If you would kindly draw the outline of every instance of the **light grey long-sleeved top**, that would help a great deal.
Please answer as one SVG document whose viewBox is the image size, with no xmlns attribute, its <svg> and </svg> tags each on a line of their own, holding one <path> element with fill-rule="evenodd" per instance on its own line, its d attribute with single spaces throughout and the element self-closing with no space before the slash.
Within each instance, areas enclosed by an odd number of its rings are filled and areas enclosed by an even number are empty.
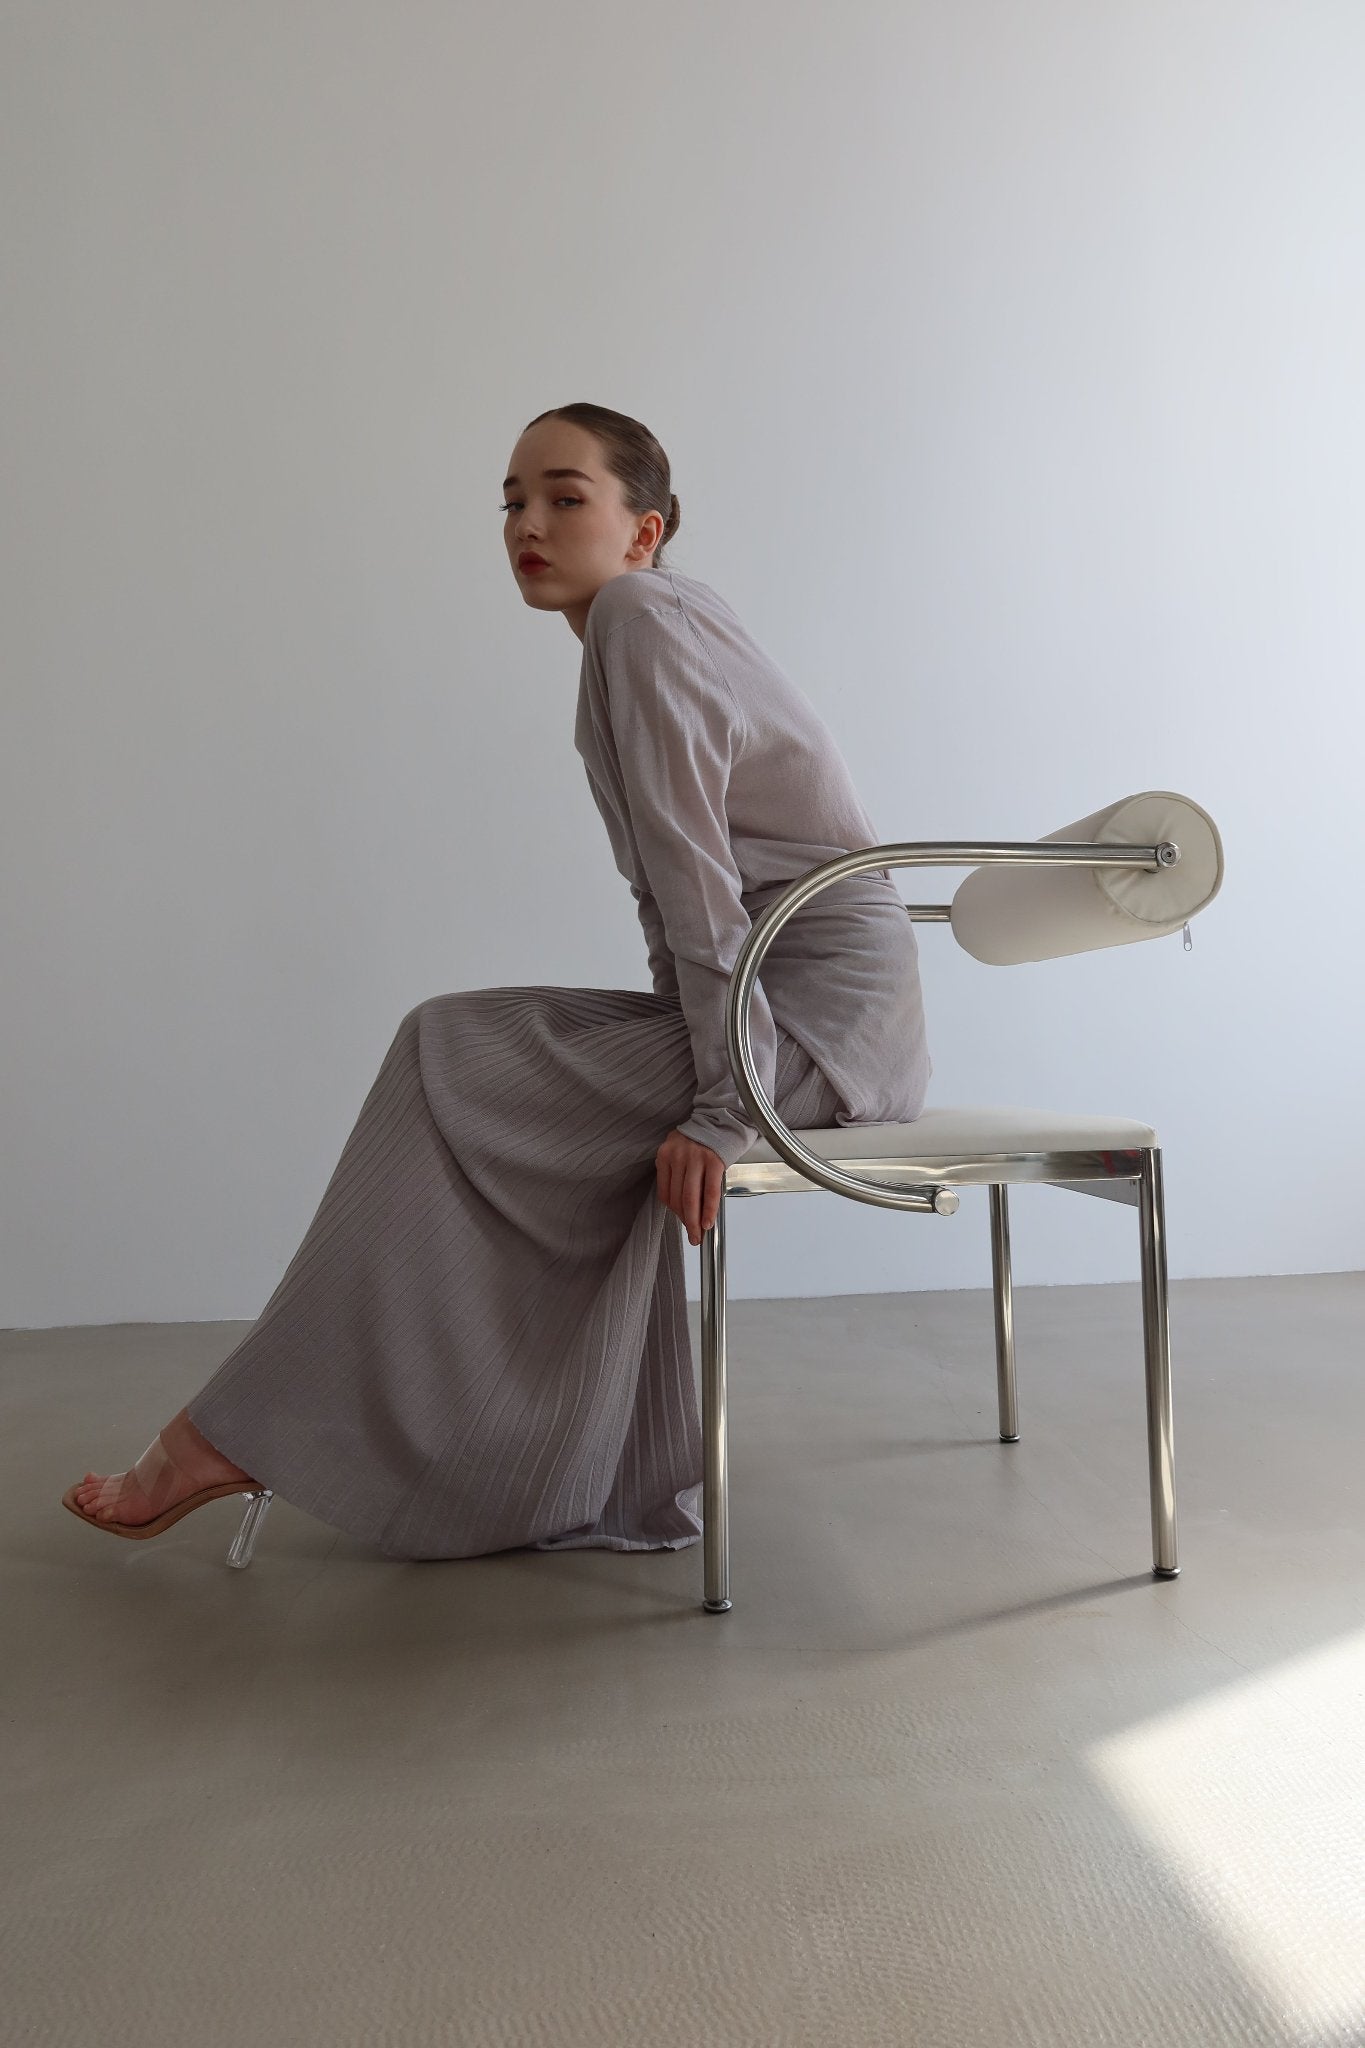
<svg viewBox="0 0 1365 2048">
<path fill-rule="evenodd" d="M 655 993 L 678 995 L 691 1041 L 699 1084 L 690 1117 L 677 1127 L 733 1165 L 759 1137 L 733 1081 L 723 1023 L 731 972 L 755 916 L 794 879 L 842 853 L 883 843 L 860 802 L 839 748 L 808 700 L 751 638 L 734 612 L 709 585 L 668 568 L 624 572 L 598 589 L 585 626 L 575 738 L 619 868 L 636 899 Z M 765 956 L 751 1006 L 751 1041 L 764 1092 L 773 1100 L 777 1024 L 802 1044 L 842 1097 L 839 1123 L 907 1121 L 921 1113 L 929 1074 L 915 932 L 888 868 L 833 883 L 789 920 Z"/>
</svg>

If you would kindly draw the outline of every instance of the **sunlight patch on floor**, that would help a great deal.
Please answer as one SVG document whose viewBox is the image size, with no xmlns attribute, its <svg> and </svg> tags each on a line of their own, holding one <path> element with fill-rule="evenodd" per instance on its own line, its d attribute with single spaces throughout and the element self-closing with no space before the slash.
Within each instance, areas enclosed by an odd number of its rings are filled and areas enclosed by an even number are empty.
<svg viewBox="0 0 1365 2048">
<path fill-rule="evenodd" d="M 1364 1630 L 1124 1731 L 1088 1749 L 1084 1760 L 1151 1850 L 1174 1872 L 1226 1951 L 1304 2041 L 1358 2039 L 1365 2030 L 1365 1637 Z"/>
</svg>

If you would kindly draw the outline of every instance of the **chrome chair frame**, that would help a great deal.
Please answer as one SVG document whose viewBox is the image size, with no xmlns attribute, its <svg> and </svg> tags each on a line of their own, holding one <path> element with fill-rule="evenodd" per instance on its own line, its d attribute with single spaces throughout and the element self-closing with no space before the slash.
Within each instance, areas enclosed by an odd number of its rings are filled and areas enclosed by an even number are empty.
<svg viewBox="0 0 1365 2048">
<path fill-rule="evenodd" d="M 1123 1151 L 1017 1152 L 950 1158 L 908 1154 L 874 1161 L 825 1159 L 808 1150 L 778 1116 L 754 1068 L 749 1011 L 764 954 L 788 919 L 816 894 L 843 877 L 878 868 L 1067 863 L 1155 870 L 1177 864 L 1181 851 L 1171 841 L 1148 847 L 1110 846 L 1078 841 L 897 843 L 850 852 L 801 876 L 760 914 L 741 948 L 731 978 L 726 1011 L 727 1047 L 738 1090 L 763 1138 L 779 1155 L 779 1161 L 736 1162 L 726 1168 L 715 1222 L 701 1237 L 704 1611 L 721 1613 L 732 1608 L 729 1539 L 726 1228 L 728 1198 L 822 1188 L 879 1206 L 945 1216 L 957 1211 L 959 1186 L 989 1186 L 994 1316 L 1000 1442 L 1018 1442 L 1008 1186 L 1022 1183 L 1044 1184 L 1127 1203 L 1139 1209 L 1149 1480 L 1154 1577 L 1168 1579 L 1178 1576 L 1163 1156 L 1159 1145 Z M 914 922 L 950 923 L 951 905 L 905 905 Z M 873 1164 L 875 1180 L 848 1171 Z"/>
</svg>

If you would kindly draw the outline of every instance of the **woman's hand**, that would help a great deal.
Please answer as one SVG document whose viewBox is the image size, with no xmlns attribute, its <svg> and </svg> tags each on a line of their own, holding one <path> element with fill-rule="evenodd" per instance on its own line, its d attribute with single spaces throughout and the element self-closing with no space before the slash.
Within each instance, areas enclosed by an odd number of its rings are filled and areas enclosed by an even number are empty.
<svg viewBox="0 0 1365 2048">
<path fill-rule="evenodd" d="M 726 1169 L 721 1155 L 674 1129 L 657 1151 L 656 1159 L 659 1199 L 685 1224 L 692 1246 L 699 1245 L 701 1234 L 715 1223 Z"/>
</svg>

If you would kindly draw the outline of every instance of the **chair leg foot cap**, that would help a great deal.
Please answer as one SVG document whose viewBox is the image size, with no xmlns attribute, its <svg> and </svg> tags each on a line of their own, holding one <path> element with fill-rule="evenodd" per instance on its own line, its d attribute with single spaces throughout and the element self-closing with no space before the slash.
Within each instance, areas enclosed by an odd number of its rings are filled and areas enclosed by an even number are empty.
<svg viewBox="0 0 1365 2048">
<path fill-rule="evenodd" d="M 704 1600 L 703 1605 L 704 1611 L 714 1613 L 727 1611 L 731 1609 L 732 1603 L 728 1598 L 720 1601 Z"/>
<path fill-rule="evenodd" d="M 1168 1568 L 1158 1567 L 1153 1567 L 1153 1576 L 1162 1579 L 1173 1579 L 1180 1575 L 1180 1566 Z"/>
<path fill-rule="evenodd" d="M 1017 1432 L 1016 1434 L 1008 1436 L 1002 1434 L 999 1440 L 1003 1443 L 1013 1443 L 1021 1440 Z"/>
</svg>

